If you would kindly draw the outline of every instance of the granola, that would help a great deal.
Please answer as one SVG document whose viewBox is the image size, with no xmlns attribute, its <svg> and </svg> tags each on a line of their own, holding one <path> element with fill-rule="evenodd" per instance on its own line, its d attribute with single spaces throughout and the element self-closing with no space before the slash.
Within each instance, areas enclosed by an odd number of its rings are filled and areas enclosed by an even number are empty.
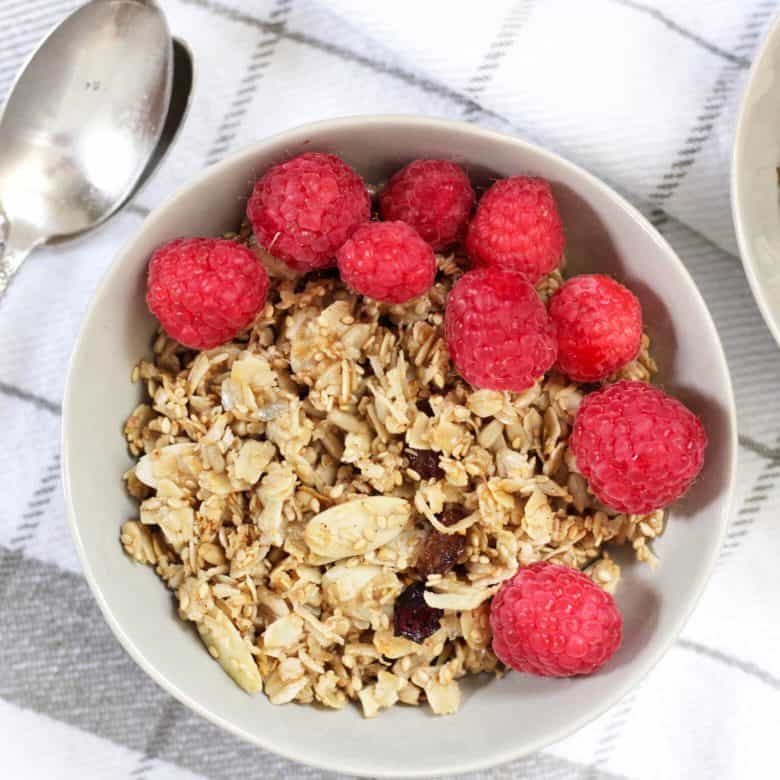
<svg viewBox="0 0 780 780">
<path fill-rule="evenodd" d="M 600 586 L 613 593 L 621 572 L 606 550 L 609 544 L 630 544 L 640 562 L 657 563 L 649 543 L 664 530 L 663 510 L 644 516 L 618 514 L 599 504 L 577 470 L 567 442 L 579 403 L 592 386 L 579 386 L 552 371 L 523 394 L 478 390 L 463 382 L 450 364 L 442 332 L 445 298 L 467 262 L 460 255 L 437 256 L 437 280 L 428 293 L 404 305 L 386 305 L 355 295 L 328 271 L 296 279 L 259 249 L 246 226 L 234 239 L 246 243 L 263 259 L 273 279 L 267 303 L 252 327 L 228 344 L 201 353 L 189 350 L 159 332 L 151 360 L 140 360 L 132 379 L 143 384 L 147 399 L 129 415 L 123 432 L 136 463 L 125 475 L 127 489 L 139 502 L 139 516 L 121 526 L 121 543 L 135 562 L 151 565 L 176 596 L 180 618 L 194 623 L 208 651 L 248 693 L 263 689 L 272 703 L 314 703 L 341 709 L 352 699 L 368 718 L 397 703 L 429 706 L 435 714 L 455 713 L 460 703 L 459 677 L 483 672 L 504 673 L 490 646 L 489 599 L 518 568 L 539 560 L 552 560 L 583 570 Z M 394 632 L 394 604 L 407 587 L 422 580 L 426 605 L 443 612 L 437 629 L 419 643 Z M 649 381 L 655 370 L 646 335 L 638 358 L 616 376 Z M 557 270 L 536 285 L 546 299 L 563 281 Z"/>
</svg>

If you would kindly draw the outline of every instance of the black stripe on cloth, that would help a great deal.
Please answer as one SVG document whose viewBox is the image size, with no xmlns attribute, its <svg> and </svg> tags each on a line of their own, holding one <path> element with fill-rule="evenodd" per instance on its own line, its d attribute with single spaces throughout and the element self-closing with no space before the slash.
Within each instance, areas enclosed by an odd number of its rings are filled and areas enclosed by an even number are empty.
<svg viewBox="0 0 780 780">
<path fill-rule="evenodd" d="M 211 165 L 218 161 L 225 155 L 236 136 L 243 119 L 246 114 L 266 70 L 270 65 L 278 43 L 281 39 L 294 0 L 278 0 L 269 15 L 273 20 L 274 31 L 264 31 L 251 56 L 244 75 L 240 81 L 230 106 L 217 131 L 217 137 L 206 157 L 206 166 Z"/>
<path fill-rule="evenodd" d="M 144 780 L 153 767 L 158 758 L 163 752 L 166 745 L 172 738 L 175 731 L 181 723 L 181 716 L 185 710 L 178 703 L 175 699 L 169 698 L 162 708 L 154 728 L 145 746 L 144 752 L 138 764 L 131 772 L 131 776 L 137 780 Z"/>
<path fill-rule="evenodd" d="M 760 473 L 751 489 L 750 495 L 744 500 L 737 514 L 737 519 L 730 524 L 720 555 L 722 561 L 731 557 L 748 535 L 769 497 L 769 493 L 773 489 L 780 474 L 780 460 L 769 460 Z"/>
<path fill-rule="evenodd" d="M 214 0 L 178 0 L 182 4 L 197 7 L 216 16 L 278 34 L 281 38 L 293 41 L 331 55 L 345 61 L 361 65 L 377 73 L 395 78 L 428 93 L 437 95 L 465 108 L 475 106 L 487 116 L 506 121 L 503 117 L 480 106 L 476 101 L 441 83 L 419 76 L 413 72 L 383 61 L 374 59 L 344 47 L 303 32 L 283 28 L 280 24 L 268 21 L 243 12 Z"/>
<path fill-rule="evenodd" d="M 774 14 L 779 5 L 778 0 L 763 0 L 757 4 L 757 9 L 766 9 L 770 15 Z M 744 52 L 749 57 L 753 52 L 755 44 L 747 40 L 739 44 L 735 48 L 735 52 Z M 764 26 L 764 18 L 758 18 L 749 22 L 745 29 L 754 31 L 759 34 Z"/>
<path fill-rule="evenodd" d="M 61 405 L 11 384 L 0 381 L 0 395 L 4 395 L 10 397 L 29 403 L 39 408 L 50 412 L 59 415 L 61 414 Z"/>
<path fill-rule="evenodd" d="M 741 446 L 764 458 L 771 460 L 776 460 L 780 459 L 780 447 L 772 448 L 748 436 L 740 434 L 738 439 Z"/>
<path fill-rule="evenodd" d="M 736 669 L 774 689 L 780 692 L 780 679 L 764 669 L 750 662 L 744 661 L 717 650 L 689 640 L 681 639 L 675 644 L 681 648 L 709 658 Z"/>
<path fill-rule="evenodd" d="M 629 719 L 632 710 L 638 696 L 639 688 L 631 691 L 611 712 L 608 723 L 595 749 L 592 766 L 596 768 L 604 768 L 609 761 Z"/>
<path fill-rule="evenodd" d="M 5 607 L 0 612 L 0 634 L 3 638 L 3 652 L 0 667 L 0 695 L 6 700 L 150 756 L 140 769 L 151 773 L 154 759 L 172 763 L 214 780 L 233 780 L 239 777 L 261 777 L 265 780 L 287 780 L 298 777 L 313 780 L 336 780 L 337 775 L 299 766 L 258 749 L 207 722 L 168 696 L 126 655 L 107 627 L 83 577 L 0 546 L 0 596 Z M 531 780 L 571 779 L 620 780 L 621 776 L 539 752 L 500 769 L 508 777 L 522 777 Z M 170 714 L 163 720 L 155 716 L 165 709 Z M 474 780 L 485 776 L 481 774 L 469 776 Z"/>
<path fill-rule="evenodd" d="M 151 210 L 150 208 L 137 203 L 131 203 L 124 207 L 125 211 L 132 213 L 143 218 L 144 218 L 150 214 Z"/>
<path fill-rule="evenodd" d="M 660 205 L 675 193 L 691 169 L 699 152 L 710 137 L 716 123 L 729 101 L 745 67 L 749 66 L 749 60 L 740 57 L 735 60 L 730 55 L 716 80 L 680 149 L 676 154 L 669 170 L 663 175 L 649 196 L 650 201 L 656 205 Z M 738 49 L 743 50 L 753 50 L 758 40 L 760 31 L 772 12 L 772 8 L 766 3 L 760 3 L 755 7 L 745 23 L 738 39 Z M 635 7 L 648 13 L 657 12 L 654 8 L 628 0 L 611 0 L 627 7 Z"/>
<path fill-rule="evenodd" d="M 750 59 L 732 53 L 712 43 L 690 30 L 680 25 L 656 8 L 649 5 L 631 0 L 610 0 L 615 4 L 646 14 L 659 22 L 665 27 L 709 52 L 741 68 L 750 68 Z"/>
<path fill-rule="evenodd" d="M 506 55 L 516 39 L 517 34 L 525 24 L 530 13 L 534 0 L 519 0 L 512 7 L 500 26 L 498 33 L 486 52 L 480 65 L 464 90 L 471 98 L 475 98 L 483 93 L 495 74 L 502 60 Z M 482 110 L 475 104 L 466 107 L 462 117 L 469 121 L 473 121 L 475 117 Z"/>
<path fill-rule="evenodd" d="M 139 780 L 143 780 L 150 769 L 154 766 L 155 760 L 148 755 L 144 754 L 136 767 L 129 773 L 131 778 L 138 778 Z"/>
<path fill-rule="evenodd" d="M 15 536 L 10 539 L 10 547 L 14 550 L 21 550 L 34 536 L 45 513 L 45 508 L 50 504 L 53 497 L 58 488 L 56 481 L 59 477 L 60 465 L 60 456 L 58 452 L 54 457 L 53 462 L 47 466 L 36 489 L 27 504 L 25 512 L 21 515 L 21 520 L 16 529 Z"/>
</svg>

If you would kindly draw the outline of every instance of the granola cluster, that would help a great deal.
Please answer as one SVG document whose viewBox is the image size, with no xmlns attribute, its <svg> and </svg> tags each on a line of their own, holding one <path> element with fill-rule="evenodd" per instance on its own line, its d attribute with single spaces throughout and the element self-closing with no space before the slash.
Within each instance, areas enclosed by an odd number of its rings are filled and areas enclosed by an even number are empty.
<svg viewBox="0 0 780 780">
<path fill-rule="evenodd" d="M 356 699 L 367 718 L 396 703 L 428 704 L 437 715 L 456 712 L 460 698 L 457 680 L 467 674 L 503 672 L 490 646 L 489 599 L 518 566 L 549 559 L 586 571 L 601 587 L 614 592 L 621 573 L 604 546 L 630 543 L 640 561 L 656 562 L 648 543 L 663 531 L 663 511 L 644 516 L 617 514 L 599 504 L 576 469 L 567 441 L 580 401 L 589 390 L 554 373 L 520 394 L 473 389 L 453 371 L 442 335 L 445 298 L 466 262 L 457 256 L 438 256 L 437 282 L 427 294 L 404 305 L 384 305 L 355 295 L 328 271 L 296 280 L 262 255 L 273 277 L 267 304 L 251 328 L 228 345 L 196 353 L 159 334 L 151 361 L 140 361 L 132 379 L 143 383 L 149 398 L 128 417 L 124 433 L 137 463 L 125 475 L 128 490 L 140 503 L 139 517 L 122 525 L 121 542 L 134 561 L 152 565 L 177 598 L 180 617 L 195 624 L 209 652 L 245 691 L 264 690 L 272 703 L 301 702 L 339 708 Z M 423 582 L 426 605 L 443 611 L 437 630 L 419 643 L 394 631 L 394 606 L 408 586 Z M 620 378 L 649 380 L 655 369 L 645 336 L 639 357 L 621 371 Z M 562 283 L 557 271 L 541 280 L 536 288 L 545 299 Z M 236 237 L 262 254 L 246 231 Z"/>
</svg>

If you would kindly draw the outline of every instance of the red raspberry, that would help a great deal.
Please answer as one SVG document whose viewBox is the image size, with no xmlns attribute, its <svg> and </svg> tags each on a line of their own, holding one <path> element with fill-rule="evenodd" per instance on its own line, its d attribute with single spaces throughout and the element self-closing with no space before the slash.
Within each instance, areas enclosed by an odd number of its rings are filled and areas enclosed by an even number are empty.
<svg viewBox="0 0 780 780">
<path fill-rule="evenodd" d="M 268 286 L 268 278 L 265 268 L 251 250 L 232 241 L 210 238 L 184 238 L 169 242 L 156 250 L 149 262 L 146 299 L 148 306 L 170 337 L 193 349 L 210 349 L 231 340 L 242 330 L 250 325 L 265 304 Z"/>
<path fill-rule="evenodd" d="M 466 240 L 466 250 L 474 265 L 491 267 L 523 274 L 533 283 L 556 268 L 560 263 L 565 243 L 561 219 L 548 182 L 542 179 L 519 176 L 497 181 L 483 195 L 468 229 Z"/>
<path fill-rule="evenodd" d="M 580 275 L 565 282 L 552 298 L 549 307 L 549 313 L 556 327 L 558 343 L 558 366 L 563 373 L 577 382 L 593 382 L 605 378 L 635 358 L 640 350 L 642 331 L 642 313 L 639 301 L 627 288 L 605 275 Z"/>
<path fill-rule="evenodd" d="M 589 394 L 581 403 L 569 442 L 579 470 L 588 480 L 592 491 L 604 504 L 618 511 L 633 514 L 645 514 L 664 507 L 683 495 L 702 469 L 707 437 L 701 421 L 679 401 L 669 396 L 660 389 L 638 381 L 621 381 Z"/>
<path fill-rule="evenodd" d="M 411 225 L 434 250 L 442 249 L 459 239 L 466 227 L 475 199 L 474 191 L 465 172 L 455 163 L 444 160 L 416 160 L 394 174 L 380 195 L 380 209 L 383 220 L 401 220 Z"/>
<path fill-rule="evenodd" d="M 521 276 L 493 269 L 478 269 L 465 273 L 454 286 L 448 297 L 445 315 L 445 335 L 450 355 L 460 375 L 476 387 L 487 389 L 521 391 L 529 387 L 554 364 L 557 351 L 554 327 L 534 287 Z"/>
<path fill-rule="evenodd" d="M 492 648 L 501 661 L 515 670 L 545 677 L 564 677 L 589 674 L 600 668 L 613 654 L 620 644 L 622 635 L 622 619 L 612 596 L 600 588 L 581 572 L 560 564 L 541 561 L 520 570 L 502 586 L 492 601 L 490 619 L 493 635 Z"/>
<path fill-rule="evenodd" d="M 359 224 L 370 218 L 370 197 L 362 180 L 354 170 L 334 155 L 313 152 L 303 154 L 274 166 L 257 181 L 247 206 L 247 214 L 259 243 L 275 256 L 285 261 L 290 267 L 303 272 L 335 265 L 336 252 Z"/>
<path fill-rule="evenodd" d="M 357 228 L 350 239 L 340 249 L 337 256 L 339 272 L 344 282 L 356 292 L 374 299 L 390 303 L 402 303 L 418 296 L 429 290 L 433 283 L 436 271 L 436 263 L 433 251 L 412 227 L 403 222 L 370 222 Z"/>
</svg>

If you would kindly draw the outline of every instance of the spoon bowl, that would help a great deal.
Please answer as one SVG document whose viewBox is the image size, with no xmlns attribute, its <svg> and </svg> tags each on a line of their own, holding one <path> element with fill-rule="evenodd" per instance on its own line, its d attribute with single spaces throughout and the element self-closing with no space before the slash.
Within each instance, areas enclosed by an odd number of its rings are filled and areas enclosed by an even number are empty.
<svg viewBox="0 0 780 780">
<path fill-rule="evenodd" d="M 187 44 L 179 38 L 173 37 L 173 81 L 169 109 L 159 141 L 142 174 L 124 200 L 118 204 L 113 214 L 122 209 L 135 199 L 163 162 L 183 126 L 189 110 L 195 76 L 193 55 Z M 72 234 L 62 239 L 52 238 L 47 241 L 47 245 L 56 246 L 61 243 L 79 240 L 89 235 L 103 223 L 90 226 L 76 235 Z"/>
<path fill-rule="evenodd" d="M 173 76 L 173 45 L 165 18 L 154 0 L 93 0 L 70 15 L 44 39 L 22 70 L 10 92 L 0 119 L 0 201 L 6 222 L 5 253 L 0 262 L 0 295 L 27 254 L 38 245 L 77 236 L 108 219 L 128 199 L 154 156 L 168 116 Z"/>
<path fill-rule="evenodd" d="M 185 42 L 178 38 L 173 37 L 173 80 L 169 108 L 159 141 L 142 174 L 125 200 L 117 207 L 120 209 L 140 192 L 167 155 L 186 119 L 189 109 L 195 77 L 194 59 L 191 51 Z"/>
</svg>

